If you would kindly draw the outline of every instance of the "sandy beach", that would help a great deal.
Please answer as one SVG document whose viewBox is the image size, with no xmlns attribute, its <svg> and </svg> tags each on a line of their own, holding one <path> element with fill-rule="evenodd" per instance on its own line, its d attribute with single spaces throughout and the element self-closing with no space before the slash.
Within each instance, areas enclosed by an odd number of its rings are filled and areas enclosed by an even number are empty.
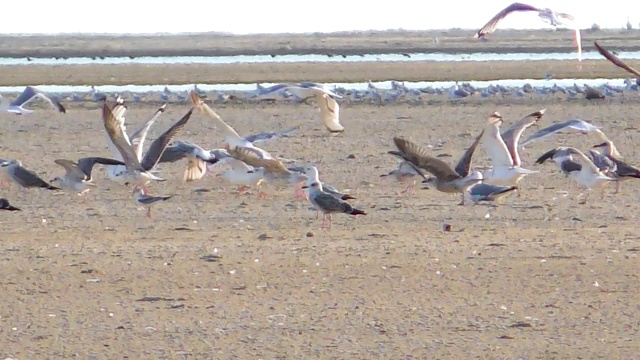
<svg viewBox="0 0 640 360">
<path fill-rule="evenodd" d="M 534 165 L 535 157 L 560 144 L 588 149 L 596 139 L 580 135 L 563 135 L 526 147 L 525 167 L 541 171 L 521 181 L 521 197 L 509 195 L 497 207 L 456 205 L 459 197 L 418 188 L 412 197 L 399 194 L 404 186 L 380 176 L 394 169 L 398 162 L 385 152 L 393 148 L 392 136 L 407 136 L 423 146 L 444 143 L 432 151 L 453 164 L 480 130 L 488 113 L 500 111 L 508 124 L 541 107 L 533 101 L 514 104 L 447 102 L 437 105 L 342 105 L 341 116 L 346 132 L 330 137 L 320 123 L 314 105 L 229 104 L 216 109 L 241 135 L 302 125 L 297 135 L 262 144 L 271 153 L 318 165 L 323 180 L 354 195 L 353 205 L 369 214 L 357 218 L 335 215 L 332 231 L 318 230 L 320 223 L 307 203 L 293 199 L 293 188 L 281 189 L 266 185 L 268 200 L 259 201 L 254 190 L 248 195 L 233 194 L 234 187 L 217 175 L 193 184 L 181 184 L 184 163 L 161 166 L 161 174 L 170 181 L 151 185 L 152 194 L 175 195 L 171 200 L 154 208 L 151 220 L 134 203 L 130 189 L 110 182 L 101 168 L 94 171 L 98 187 L 88 194 L 86 204 L 74 194 L 12 188 L 2 193 L 24 211 L 2 214 L 3 237 L 1 249 L 3 281 L 0 356 L 16 358 L 290 358 L 426 358 L 451 359 L 474 358 L 507 359 L 626 358 L 640 350 L 636 341 L 639 299 L 637 226 L 640 200 L 635 181 L 625 182 L 617 196 L 609 186 L 603 200 L 594 192 L 586 205 L 578 205 L 579 190 L 552 165 Z M 47 179 L 63 174 L 55 159 L 109 154 L 97 105 L 86 109 L 70 109 L 66 116 L 44 108 L 31 116 L 0 114 L 3 158 L 17 158 Z M 628 161 L 635 164 L 640 155 L 635 144 L 640 140 L 637 102 L 594 103 L 578 100 L 544 104 L 548 111 L 539 126 L 570 118 L 586 118 L 602 126 Z M 203 114 L 194 115 L 179 138 L 211 148 L 222 146 L 222 137 Z M 172 104 L 150 132 L 151 140 L 188 110 L 187 106 Z M 154 106 L 130 105 L 127 115 L 128 128 L 134 129 L 154 111 Z M 473 165 L 488 165 L 487 155 L 479 148 Z M 452 232 L 442 232 L 442 223 L 452 224 Z"/>
</svg>

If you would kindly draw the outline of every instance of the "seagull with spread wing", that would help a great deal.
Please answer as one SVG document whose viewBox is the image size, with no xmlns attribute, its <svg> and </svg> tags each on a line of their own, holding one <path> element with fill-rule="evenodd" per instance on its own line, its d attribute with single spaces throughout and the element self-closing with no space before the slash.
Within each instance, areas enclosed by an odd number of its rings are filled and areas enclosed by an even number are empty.
<svg viewBox="0 0 640 360">
<path fill-rule="evenodd" d="M 524 177 L 529 174 L 539 173 L 536 171 L 521 168 L 522 163 L 518 150 L 518 142 L 525 129 L 533 125 L 544 115 L 545 109 L 543 109 L 526 116 L 514 124 L 502 134 L 500 132 L 500 126 L 503 121 L 502 116 L 496 112 L 491 115 L 487 121 L 483 137 L 483 144 L 486 152 L 491 159 L 492 165 L 492 170 L 484 174 L 485 182 L 496 185 L 511 186 L 516 185 Z"/>
<path fill-rule="evenodd" d="M 92 170 L 95 164 L 110 165 L 125 165 L 125 163 L 121 161 L 107 158 L 97 157 L 86 157 L 78 160 L 77 162 L 64 159 L 59 159 L 55 160 L 55 163 L 63 167 L 66 171 L 64 177 L 56 177 L 50 181 L 53 184 L 57 184 L 63 189 L 71 190 L 77 192 L 81 195 L 89 191 L 91 187 L 97 186 L 92 181 Z"/>
<path fill-rule="evenodd" d="M 152 143 L 142 160 L 139 159 L 134 149 L 127 139 L 124 127 L 114 116 L 109 106 L 104 102 L 102 112 L 104 125 L 111 141 L 119 152 L 126 166 L 125 170 L 119 173 L 115 174 L 117 178 L 121 176 L 125 178 L 125 185 L 130 184 L 145 186 L 150 180 L 161 181 L 166 180 L 153 175 L 150 171 L 155 167 L 167 146 L 184 126 L 190 118 L 193 111 L 193 108 L 164 133 Z"/>
<path fill-rule="evenodd" d="M 237 147 L 229 150 L 229 154 L 236 159 L 241 161 L 250 166 L 254 167 L 254 171 L 258 174 L 262 175 L 265 181 L 282 186 L 292 185 L 296 186 L 296 198 L 304 198 L 304 193 L 301 188 L 302 182 L 307 181 L 307 176 L 299 172 L 290 170 L 279 160 L 271 158 L 265 159 L 257 157 L 251 149 L 241 148 Z M 265 198 L 266 194 L 259 189 L 259 198 Z"/>
<path fill-rule="evenodd" d="M 569 130 L 576 130 L 585 135 L 592 132 L 601 132 L 600 128 L 582 120 L 572 119 L 564 122 L 551 125 L 538 131 L 531 135 L 524 141 L 519 146 L 524 146 L 528 144 L 564 131 Z"/>
<path fill-rule="evenodd" d="M 472 145 L 468 148 L 462 156 L 454 170 L 450 165 L 439 159 L 428 154 L 427 150 L 403 138 L 395 137 L 393 139 L 398 151 L 389 151 L 388 153 L 399 157 L 411 163 L 419 168 L 424 169 L 436 177 L 427 179 L 427 182 L 434 182 L 437 190 L 446 193 L 458 193 L 462 194 L 462 199 L 460 205 L 464 205 L 464 192 L 472 185 L 482 181 L 482 174 L 476 171 L 471 171 L 471 160 L 477 146 L 484 132 L 484 129 L 476 138 Z"/>
<path fill-rule="evenodd" d="M 545 22 L 556 28 L 558 26 L 567 26 L 574 30 L 578 56 L 578 60 L 581 61 L 582 57 L 581 36 L 579 27 L 575 22 L 575 18 L 569 14 L 556 12 L 548 8 L 538 8 L 527 4 L 515 2 L 503 9 L 484 25 L 473 37 L 482 38 L 486 35 L 495 31 L 499 23 L 510 14 L 518 12 L 537 12 L 539 17 Z"/>
<path fill-rule="evenodd" d="M 57 96 L 49 95 L 32 86 L 27 86 L 18 98 L 12 102 L 9 103 L 8 99 L 2 98 L 0 95 L 0 111 L 7 111 L 17 115 L 30 114 L 34 111 L 23 107 L 30 102 L 38 98 L 45 100 L 60 112 L 62 113 L 66 113 L 66 109 L 60 102 L 60 100 Z"/>
<path fill-rule="evenodd" d="M 340 133 L 344 131 L 344 127 L 340 123 L 340 107 L 338 102 L 334 99 L 343 97 L 315 84 L 303 84 L 299 86 L 291 85 L 284 88 L 298 98 L 304 100 L 314 97 L 321 113 L 321 119 L 324 125 L 330 133 Z"/>
</svg>

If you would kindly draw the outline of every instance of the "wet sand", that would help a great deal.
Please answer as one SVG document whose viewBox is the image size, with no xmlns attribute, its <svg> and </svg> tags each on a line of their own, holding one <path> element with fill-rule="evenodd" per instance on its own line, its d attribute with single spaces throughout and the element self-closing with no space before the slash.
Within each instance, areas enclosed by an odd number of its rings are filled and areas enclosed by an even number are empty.
<svg viewBox="0 0 640 360">
<path fill-rule="evenodd" d="M 101 168 L 94 175 L 99 187 L 89 192 L 86 203 L 73 194 L 34 190 L 5 189 L 2 194 L 25 211 L 0 214 L 3 230 L 0 250 L 2 271 L 0 356 L 24 359 L 49 358 L 205 358 L 228 359 L 275 358 L 538 359 L 629 359 L 639 352 L 637 310 L 640 305 L 638 214 L 640 199 L 637 181 L 625 182 L 617 196 L 609 186 L 603 201 L 595 191 L 586 205 L 578 205 L 578 189 L 552 165 L 535 166 L 534 158 L 558 144 L 574 145 L 586 151 L 596 139 L 580 135 L 563 135 L 531 145 L 524 154 L 524 167 L 542 171 L 521 181 L 522 196 L 509 195 L 497 207 L 456 205 L 460 198 L 430 190 L 417 190 L 413 197 L 398 194 L 404 186 L 380 177 L 398 164 L 389 154 L 395 134 L 410 137 L 423 146 L 444 142 L 442 149 L 433 149 L 445 162 L 454 163 L 481 128 L 486 115 L 499 110 L 508 124 L 541 107 L 534 101 L 498 105 L 489 101 L 481 104 L 464 102 L 417 106 L 341 105 L 341 116 L 346 132 L 330 137 L 319 123 L 319 112 L 311 105 L 229 104 L 216 109 L 241 135 L 303 124 L 293 137 L 261 144 L 268 152 L 317 164 L 323 180 L 354 195 L 353 205 L 369 213 L 357 218 L 335 215 L 332 231 L 321 231 L 309 204 L 293 199 L 293 189 L 278 189 L 266 184 L 269 200 L 257 201 L 255 190 L 249 195 L 232 194 L 234 187 L 216 175 L 190 185 L 180 183 L 184 162 L 162 166 L 161 174 L 170 181 L 152 184 L 151 193 L 175 195 L 171 200 L 154 208 L 151 220 L 134 203 L 129 189 L 106 180 Z M 109 154 L 98 110 L 71 108 L 65 116 L 44 108 L 30 116 L 0 115 L 3 158 L 18 158 L 46 179 L 62 174 L 54 159 Z M 548 111 L 539 126 L 571 118 L 587 118 L 602 126 L 630 163 L 639 164 L 639 103 L 612 100 L 605 103 L 577 101 L 544 104 Z M 190 121 L 179 138 L 210 147 L 222 147 L 222 138 L 208 119 L 198 113 Z M 171 105 L 151 130 L 151 140 L 187 111 L 187 106 Z M 135 129 L 155 108 L 131 104 L 127 115 L 128 129 Z M 488 165 L 486 154 L 479 147 L 474 165 Z M 452 232 L 442 232 L 442 222 L 452 224 Z"/>
</svg>

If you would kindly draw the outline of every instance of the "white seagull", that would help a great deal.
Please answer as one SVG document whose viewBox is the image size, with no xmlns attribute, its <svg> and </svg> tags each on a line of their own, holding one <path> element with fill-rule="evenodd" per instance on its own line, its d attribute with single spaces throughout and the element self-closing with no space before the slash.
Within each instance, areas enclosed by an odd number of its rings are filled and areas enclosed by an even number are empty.
<svg viewBox="0 0 640 360">
<path fill-rule="evenodd" d="M 2 98 L 0 95 L 0 111 L 7 111 L 17 115 L 30 114 L 34 112 L 33 110 L 25 109 L 24 106 L 35 99 L 40 98 L 47 101 L 61 113 L 66 113 L 65 107 L 61 104 L 58 96 L 48 95 L 33 86 L 27 86 L 18 98 L 9 104 L 9 99 Z"/>
<path fill-rule="evenodd" d="M 528 115 L 516 123 L 502 135 L 500 132 L 500 126 L 503 121 L 502 116 L 496 112 L 491 115 L 487 121 L 483 137 L 483 145 L 492 162 L 492 169 L 484 174 L 485 182 L 495 185 L 511 186 L 516 184 L 525 176 L 539 172 L 521 168 L 521 161 L 518 151 L 518 141 L 523 131 L 541 118 L 545 110 L 542 110 Z"/>
<path fill-rule="evenodd" d="M 580 29 L 575 22 L 575 18 L 569 14 L 556 12 L 548 8 L 538 8 L 527 4 L 515 2 L 503 9 L 484 25 L 473 37 L 480 38 L 495 31 L 500 21 L 512 13 L 530 11 L 538 12 L 538 16 L 545 22 L 556 28 L 558 26 L 567 26 L 574 30 L 576 43 L 578 54 L 578 60 L 582 61 L 582 53 Z"/>
<path fill-rule="evenodd" d="M 138 156 L 129 142 L 121 122 L 116 119 L 108 105 L 104 102 L 103 107 L 103 119 L 105 128 L 111 141 L 120 153 L 127 168 L 120 173 L 116 174 L 116 177 L 123 176 L 125 179 L 125 185 L 131 183 L 135 185 L 146 185 L 150 180 L 161 181 L 166 180 L 149 173 L 155 166 L 162 155 L 166 147 L 186 124 L 193 112 L 193 108 L 188 111 L 185 115 L 170 128 L 152 143 L 143 159 L 139 160 Z"/>
<path fill-rule="evenodd" d="M 316 101 L 321 113 L 321 120 L 330 133 L 340 133 L 344 131 L 344 127 L 340 123 L 339 117 L 340 107 L 335 98 L 341 98 L 343 97 L 321 87 L 309 85 L 310 86 L 298 86 L 290 85 L 286 87 L 286 90 L 295 96 L 303 100 L 313 97 L 315 97 Z"/>
<path fill-rule="evenodd" d="M 576 119 L 571 119 L 573 120 L 568 120 L 561 123 L 554 124 L 540 130 L 531 135 L 519 145 L 524 146 L 535 141 L 542 139 L 563 131 L 571 129 L 576 130 L 585 135 L 592 132 L 601 132 L 599 127 L 593 125 L 585 121 Z"/>
</svg>

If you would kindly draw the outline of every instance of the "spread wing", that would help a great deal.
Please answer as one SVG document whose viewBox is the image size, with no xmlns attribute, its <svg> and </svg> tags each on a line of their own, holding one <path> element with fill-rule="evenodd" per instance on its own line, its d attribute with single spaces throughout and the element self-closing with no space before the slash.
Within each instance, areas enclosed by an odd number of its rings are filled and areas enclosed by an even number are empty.
<svg viewBox="0 0 640 360">
<path fill-rule="evenodd" d="M 262 167 L 268 172 L 273 174 L 284 173 L 290 173 L 286 166 L 280 161 L 275 159 L 265 159 L 259 158 L 253 155 L 252 151 L 242 148 L 235 148 L 230 150 L 229 149 L 229 154 L 236 159 L 241 161 L 248 165 L 252 166 L 255 168 Z"/>
<path fill-rule="evenodd" d="M 531 126 L 541 119 L 547 109 L 542 109 L 526 116 L 514 124 L 502 133 L 501 135 L 513 160 L 514 166 L 520 166 L 521 162 L 517 149 L 519 140 L 525 129 Z"/>
<path fill-rule="evenodd" d="M 325 93 L 317 95 L 317 99 L 318 105 L 321 111 L 321 116 L 323 123 L 328 130 L 332 133 L 338 133 L 344 131 L 344 127 L 340 124 L 339 119 L 339 105 L 336 100 L 332 98 Z"/>
<path fill-rule="evenodd" d="M 487 34 L 494 32 L 499 22 L 511 13 L 518 11 L 541 11 L 537 8 L 526 4 L 515 2 L 505 8 L 497 14 L 490 20 L 476 33 L 474 37 L 479 38 L 483 37 Z"/>
<path fill-rule="evenodd" d="M 193 108 L 191 108 L 183 117 L 151 144 L 141 163 L 142 164 L 142 168 L 148 171 L 155 167 L 164 152 L 166 147 L 173 139 L 177 135 L 179 131 L 183 129 L 193 112 Z"/>
<path fill-rule="evenodd" d="M 484 129 L 476 138 L 472 144 L 465 152 L 459 161 L 455 168 L 456 173 L 460 175 L 461 177 L 465 177 L 469 175 L 471 164 L 472 157 L 484 133 Z"/>
<path fill-rule="evenodd" d="M 394 142 L 399 151 L 400 152 L 389 152 L 392 154 L 400 157 L 418 167 L 426 170 L 434 175 L 440 180 L 449 181 L 457 179 L 460 177 L 449 165 L 441 160 L 427 154 L 427 151 L 423 148 L 403 138 L 394 137 Z"/>
<path fill-rule="evenodd" d="M 595 41 L 594 44 L 599 53 L 604 56 L 604 57 L 615 65 L 640 78 L 640 72 L 626 64 L 620 59 L 602 47 Z"/>
<path fill-rule="evenodd" d="M 125 165 L 125 163 L 119 160 L 107 158 L 99 157 L 85 157 L 87 158 L 82 158 L 78 160 L 77 167 L 86 178 L 87 182 L 91 180 L 92 176 L 91 177 L 92 170 L 95 164 L 110 165 Z"/>
<path fill-rule="evenodd" d="M 255 143 L 265 141 L 282 137 L 292 134 L 300 128 L 300 125 L 293 127 L 280 131 L 272 132 L 268 132 L 251 135 L 245 137 L 246 140 L 252 143 Z"/>
<path fill-rule="evenodd" d="M 62 159 L 58 159 L 53 161 L 64 168 L 66 172 L 65 176 L 71 179 L 78 181 L 86 180 L 87 178 L 86 174 L 81 170 L 76 162 L 70 160 Z"/>
<path fill-rule="evenodd" d="M 102 111 L 104 126 L 111 141 L 118 151 L 127 167 L 127 168 L 139 170 L 143 170 L 141 164 L 128 140 L 123 128 L 113 114 L 108 105 L 104 102 Z"/>
<path fill-rule="evenodd" d="M 150 128 L 156 120 L 165 110 L 167 104 L 165 103 L 158 109 L 156 111 L 150 119 L 146 121 L 144 125 L 139 129 L 132 134 L 129 139 L 136 152 L 138 159 L 142 159 L 143 155 L 144 142 L 145 142 L 148 132 Z"/>
</svg>

